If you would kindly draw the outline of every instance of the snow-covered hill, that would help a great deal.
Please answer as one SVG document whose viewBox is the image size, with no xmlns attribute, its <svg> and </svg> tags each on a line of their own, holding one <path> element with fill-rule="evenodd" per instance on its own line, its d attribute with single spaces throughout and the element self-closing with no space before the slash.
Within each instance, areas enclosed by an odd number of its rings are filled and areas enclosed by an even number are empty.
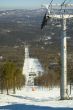
<svg viewBox="0 0 73 110">
<path fill-rule="evenodd" d="M 72 98 L 71 100 L 59 100 L 60 98 L 60 92 L 59 88 L 54 88 L 48 89 L 50 88 L 46 89 L 42 88 L 37 88 L 36 86 L 35 91 L 34 90 L 33 92 L 31 87 L 24 87 L 26 88 L 22 88 L 22 90 L 17 90 L 16 94 L 12 94 L 12 93 L 11 91 L 9 95 L 6 95 L 6 93 L 2 94 L 0 94 L 0 110 L 73 110 L 73 102 Z M 73 97 L 73 94 L 72 95 Z"/>
</svg>

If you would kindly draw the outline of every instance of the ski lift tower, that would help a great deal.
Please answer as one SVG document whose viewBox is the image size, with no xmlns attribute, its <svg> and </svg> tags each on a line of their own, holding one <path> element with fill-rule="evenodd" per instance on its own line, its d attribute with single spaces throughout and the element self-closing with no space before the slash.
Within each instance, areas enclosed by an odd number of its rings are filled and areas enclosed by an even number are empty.
<svg viewBox="0 0 73 110">
<path fill-rule="evenodd" d="M 48 23 L 46 22 L 50 19 L 48 18 L 52 19 L 50 18 L 57 19 L 55 18 L 59 19 L 62 19 L 62 24 L 61 25 L 62 29 L 61 42 L 61 77 L 60 92 L 60 99 L 62 100 L 69 99 L 68 93 L 67 80 L 67 43 L 66 39 L 67 41 L 66 32 L 66 21 L 68 18 L 72 18 L 73 16 L 72 14 L 68 14 L 68 12 L 66 12 L 67 7 L 69 7 L 70 10 L 70 7 L 73 7 L 73 4 L 66 4 L 62 3 L 64 4 L 60 5 L 59 4 L 57 5 L 54 4 L 53 6 L 53 4 L 51 5 L 54 12 L 54 8 L 52 7 L 56 7 L 60 12 L 60 14 L 57 14 L 53 12 L 51 13 L 50 7 L 48 8 L 46 13 L 45 14 L 41 25 L 41 29 L 43 29 L 43 27 Z M 61 7 L 60 9 L 58 8 Z"/>
</svg>

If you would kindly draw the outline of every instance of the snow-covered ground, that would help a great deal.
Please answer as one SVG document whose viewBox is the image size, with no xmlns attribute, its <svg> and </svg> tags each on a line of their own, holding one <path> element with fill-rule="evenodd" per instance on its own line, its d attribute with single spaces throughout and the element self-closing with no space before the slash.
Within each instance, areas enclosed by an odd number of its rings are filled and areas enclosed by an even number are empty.
<svg viewBox="0 0 73 110">
<path fill-rule="evenodd" d="M 17 90 L 16 94 L 12 94 L 12 93 L 11 91 L 9 95 L 6 95 L 6 93 L 2 94 L 0 94 L 0 110 L 73 110 L 73 102 L 72 98 L 71 100 L 60 100 L 60 92 L 59 88 L 46 89 L 42 88 L 37 88 L 36 86 L 35 91 L 34 90 L 33 92 L 31 87 L 25 87 L 27 88 L 22 88 L 22 90 Z M 72 95 L 73 97 L 73 92 Z"/>
</svg>

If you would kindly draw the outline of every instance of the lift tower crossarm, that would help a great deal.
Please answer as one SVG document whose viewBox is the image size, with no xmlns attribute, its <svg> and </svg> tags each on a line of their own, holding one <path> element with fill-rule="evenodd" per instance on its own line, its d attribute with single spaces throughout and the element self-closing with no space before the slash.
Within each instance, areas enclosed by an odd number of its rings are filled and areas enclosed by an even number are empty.
<svg viewBox="0 0 73 110">
<path fill-rule="evenodd" d="M 49 14 L 51 15 L 46 15 L 48 17 L 49 16 L 50 18 L 54 18 L 63 19 L 72 18 L 73 16 L 73 15 L 66 14 L 64 15 L 57 15 L 59 14 L 55 15 L 57 14 L 53 15 Z"/>
</svg>

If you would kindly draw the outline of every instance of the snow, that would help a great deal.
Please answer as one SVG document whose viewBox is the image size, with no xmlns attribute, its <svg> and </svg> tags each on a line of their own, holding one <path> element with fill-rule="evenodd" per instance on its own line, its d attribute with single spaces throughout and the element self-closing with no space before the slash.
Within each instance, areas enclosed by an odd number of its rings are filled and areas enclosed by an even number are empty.
<svg viewBox="0 0 73 110">
<path fill-rule="evenodd" d="M 38 74 L 40 71 L 42 73 L 44 71 L 41 65 L 41 64 L 37 58 L 30 58 L 29 55 L 29 50 L 28 46 L 26 47 L 25 48 L 25 56 L 23 68 L 23 74 L 24 74 L 28 76 L 30 73 L 33 73 Z M 28 74 L 28 75 L 27 75 L 27 74 Z"/>
<path fill-rule="evenodd" d="M 39 63 L 39 59 L 35 58 L 30 58 L 29 55 L 29 50 L 28 46 L 25 46 L 25 57 L 23 67 L 23 71 L 22 72 L 24 76 L 25 74 L 26 80 L 26 85 L 34 85 L 34 77 L 42 75 L 44 71 L 42 66 L 40 62 Z"/>
<path fill-rule="evenodd" d="M 17 90 L 16 94 L 13 94 L 11 90 L 9 96 L 8 94 L 7 96 L 5 91 L 4 94 L 0 94 L 0 110 L 3 110 L 1 109 L 6 110 L 30 110 L 28 109 L 33 110 L 73 110 L 73 101 L 72 99 L 68 100 L 60 100 L 60 89 L 58 87 L 52 88 L 41 88 L 35 87 L 35 91 L 32 91 L 32 87 L 24 87 L 20 90 Z M 73 90 L 72 92 L 72 97 L 73 95 Z"/>
<path fill-rule="evenodd" d="M 33 88 L 32 90 L 33 87 L 29 86 L 25 86 L 27 87 L 24 87 L 20 90 L 16 90 L 16 94 L 13 94 L 11 89 L 9 92 L 9 95 L 6 95 L 6 91 L 4 91 L 4 94 L 0 94 L 0 110 L 73 110 L 73 99 L 67 100 L 60 100 L 60 88 L 58 87 L 47 88 L 39 87 L 34 87 L 34 90 Z M 38 72 L 36 71 L 41 69 L 42 71 L 40 63 L 38 59 L 29 58 L 29 53 L 28 48 L 24 49 L 26 50 L 25 55 L 25 59 L 23 69 L 23 74 L 24 74 L 28 76 L 29 70 L 33 70 L 36 74 Z M 72 95 L 71 93 L 70 97 L 73 97 L 73 87 L 72 89 Z M 24 66 L 26 69 L 26 74 L 25 74 L 24 70 Z M 33 69 L 28 69 L 28 65 L 31 68 Z"/>
<path fill-rule="evenodd" d="M 36 58 L 30 58 L 28 59 L 29 61 L 29 73 L 34 72 L 34 73 L 43 72 L 43 69 L 38 59 Z"/>
</svg>

